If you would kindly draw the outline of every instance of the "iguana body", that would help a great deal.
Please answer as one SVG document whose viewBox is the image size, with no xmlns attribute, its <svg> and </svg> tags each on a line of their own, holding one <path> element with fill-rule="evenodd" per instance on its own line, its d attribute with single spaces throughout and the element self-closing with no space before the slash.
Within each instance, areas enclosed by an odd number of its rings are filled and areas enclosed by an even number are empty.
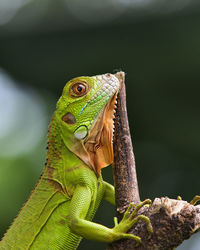
<svg viewBox="0 0 200 250">
<path fill-rule="evenodd" d="M 116 96 L 120 86 L 119 80 L 113 74 L 106 74 L 93 77 L 81 77 L 73 79 L 67 83 L 57 104 L 57 108 L 49 127 L 48 142 L 47 162 L 40 179 L 35 189 L 15 220 L 5 235 L 0 243 L 0 250 L 19 249 L 76 249 L 82 237 L 89 239 L 107 242 L 111 242 L 123 238 L 134 238 L 134 236 L 125 233 L 133 224 L 126 218 L 112 229 L 106 227 L 92 222 L 91 221 L 97 209 L 99 204 L 103 198 L 114 204 L 114 187 L 103 181 L 101 175 L 101 168 L 105 167 L 113 162 L 112 135 L 113 137 L 113 118 Z"/>
</svg>

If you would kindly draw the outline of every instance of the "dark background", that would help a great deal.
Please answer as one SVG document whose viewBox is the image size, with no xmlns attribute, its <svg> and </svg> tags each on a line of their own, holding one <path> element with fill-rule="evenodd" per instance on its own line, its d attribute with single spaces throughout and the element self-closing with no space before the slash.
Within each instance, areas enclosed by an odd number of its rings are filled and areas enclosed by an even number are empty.
<svg viewBox="0 0 200 250">
<path fill-rule="evenodd" d="M 15 5 L 11 0 L 1 0 L 0 5 L 0 234 L 3 234 L 29 195 L 41 173 L 45 160 L 46 136 L 50 119 L 65 82 L 79 75 L 93 75 L 122 70 L 126 72 L 126 81 L 128 112 L 136 162 L 141 199 L 168 196 L 175 199 L 180 194 L 183 199 L 191 200 L 193 196 L 200 193 L 199 183 L 200 169 L 199 165 L 200 157 L 200 119 L 199 112 L 200 72 L 199 68 L 200 58 L 200 5 L 197 1 L 181 0 L 167 1 L 149 0 L 131 1 L 127 0 L 109 1 L 93 1 L 47 0 L 43 1 L 31 0 L 18 1 Z M 114 210 L 111 205 L 103 202 L 94 220 L 112 228 L 113 222 Z M 185 243 L 178 249 L 189 249 L 196 250 L 200 248 L 199 234 L 191 240 Z M 79 249 L 105 249 L 105 244 L 83 240 Z M 112 182 L 112 170 L 110 166 L 103 171 L 103 176 L 107 181 Z"/>
</svg>

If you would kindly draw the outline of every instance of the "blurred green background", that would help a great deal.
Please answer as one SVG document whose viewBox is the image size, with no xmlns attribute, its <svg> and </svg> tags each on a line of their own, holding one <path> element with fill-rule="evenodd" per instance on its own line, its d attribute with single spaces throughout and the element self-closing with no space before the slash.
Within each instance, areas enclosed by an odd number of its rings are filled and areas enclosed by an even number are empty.
<svg viewBox="0 0 200 250">
<path fill-rule="evenodd" d="M 50 119 L 65 82 L 74 77 L 82 75 L 93 75 L 122 70 L 126 72 L 127 101 L 130 126 L 136 160 L 141 199 L 167 196 L 174 198 L 180 195 L 187 200 L 191 200 L 195 194 L 200 194 L 199 182 L 200 172 L 199 162 L 200 158 L 200 104 L 199 100 L 200 84 L 200 2 L 196 0 L 103 0 L 99 1 L 91 0 L 14 0 L 0 0 L 0 236 L 4 233 L 34 187 L 42 171 L 45 160 L 46 136 Z M 108 226 L 113 226 L 114 207 L 104 202 L 99 209 L 94 220 Z M 181 250 L 188 249 L 196 250 L 200 249 L 200 236 L 196 235 L 177 249 Z M 91 242 L 83 240 L 79 249 L 105 249 L 106 244 Z M 107 181 L 112 182 L 112 167 L 103 170 L 103 176 Z"/>
</svg>

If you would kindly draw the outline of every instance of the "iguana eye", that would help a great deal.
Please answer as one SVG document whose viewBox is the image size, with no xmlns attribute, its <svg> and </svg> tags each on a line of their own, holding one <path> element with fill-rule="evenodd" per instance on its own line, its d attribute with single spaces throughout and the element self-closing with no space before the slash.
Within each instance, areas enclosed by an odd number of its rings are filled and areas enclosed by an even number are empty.
<svg viewBox="0 0 200 250">
<path fill-rule="evenodd" d="M 73 86 L 72 84 L 71 90 L 71 94 L 74 96 L 82 96 L 88 92 L 88 85 L 87 87 L 86 83 L 82 82 L 79 82 L 75 83 Z"/>
</svg>

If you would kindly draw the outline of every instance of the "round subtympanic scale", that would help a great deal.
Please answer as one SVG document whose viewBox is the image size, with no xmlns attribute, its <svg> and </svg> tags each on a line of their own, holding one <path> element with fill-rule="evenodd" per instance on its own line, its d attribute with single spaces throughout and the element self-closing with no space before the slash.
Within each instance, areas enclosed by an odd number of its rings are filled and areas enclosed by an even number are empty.
<svg viewBox="0 0 200 250">
<path fill-rule="evenodd" d="M 74 135 L 76 139 L 81 140 L 85 138 L 88 134 L 88 128 L 84 125 L 83 125 L 79 127 L 75 130 Z"/>
</svg>

